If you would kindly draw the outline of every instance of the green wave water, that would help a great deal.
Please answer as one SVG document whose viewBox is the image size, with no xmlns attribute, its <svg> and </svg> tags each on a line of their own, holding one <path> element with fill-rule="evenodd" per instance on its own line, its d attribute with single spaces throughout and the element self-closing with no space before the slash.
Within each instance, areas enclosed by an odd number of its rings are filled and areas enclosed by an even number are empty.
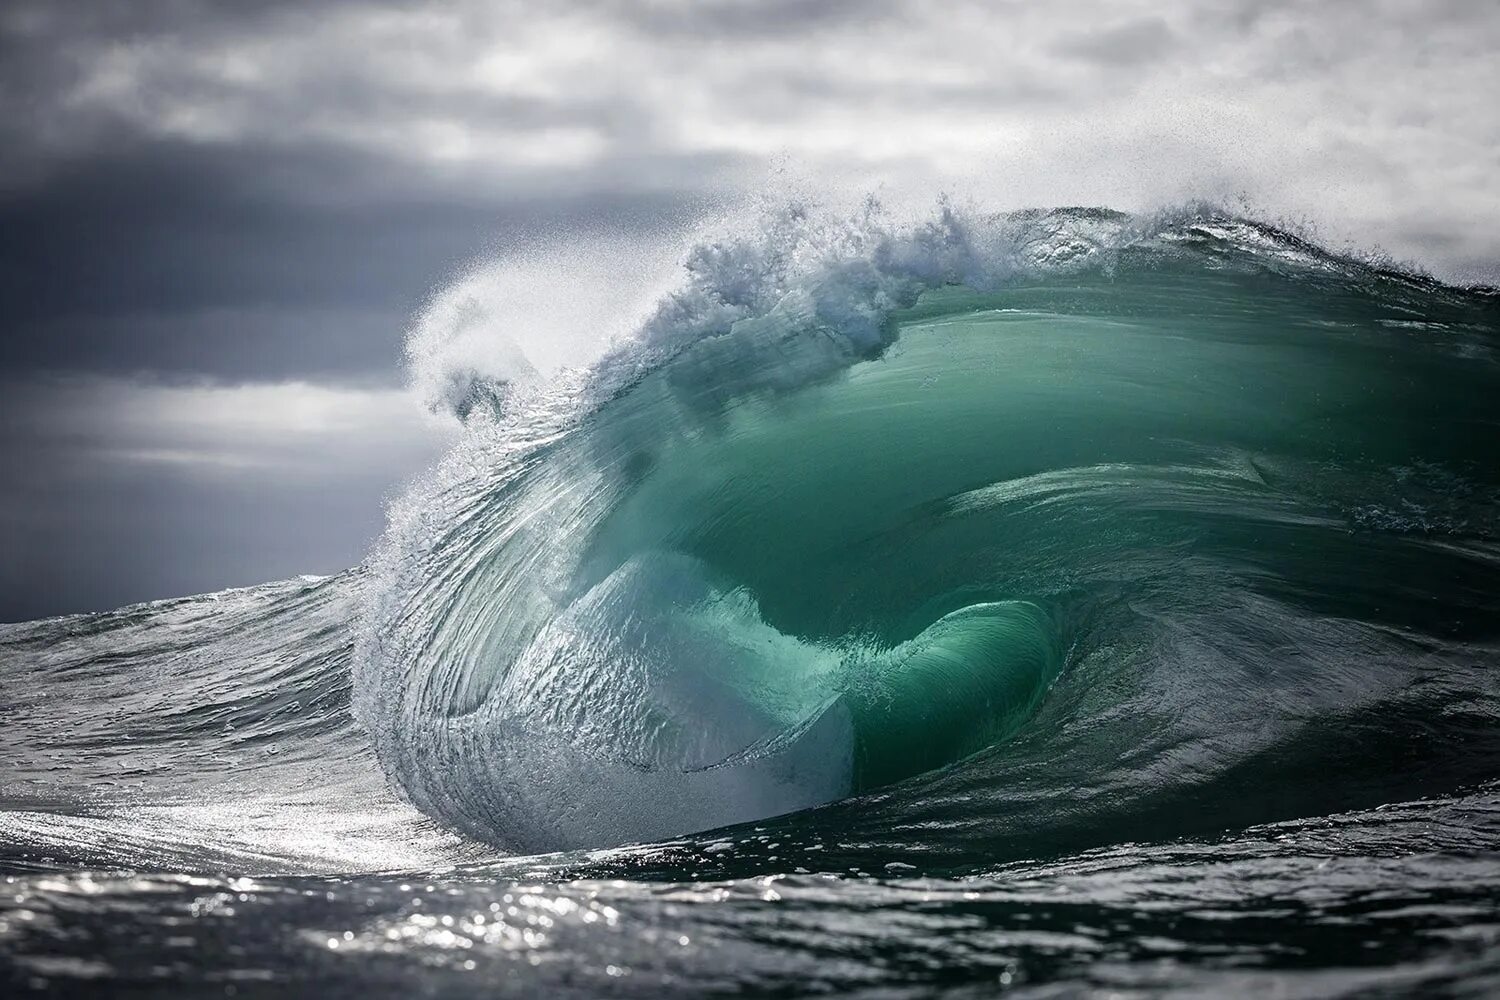
<svg viewBox="0 0 1500 1000">
<path fill-rule="evenodd" d="M 1332 257 L 1275 229 L 1214 217 L 1143 224 L 1108 212 L 1065 212 L 892 227 L 868 218 L 831 229 L 798 215 L 754 241 L 700 249 L 686 289 L 666 302 L 640 335 L 576 381 L 514 398 L 392 533 L 360 656 L 361 713 L 388 768 L 418 805 L 480 838 L 522 850 L 607 846 L 784 814 L 898 784 L 918 809 L 932 781 L 971 782 L 978 801 L 1007 802 L 1016 750 L 1085 734 L 1088 781 L 1116 777 L 1096 835 L 1144 808 L 1142 777 L 1099 767 L 1110 759 L 1182 755 L 1187 772 L 1153 776 L 1155 794 L 1224 795 L 1253 822 L 1296 815 L 1301 767 L 1345 774 L 1335 800 L 1353 808 L 1414 787 L 1411 768 L 1382 768 L 1344 742 L 1384 717 L 1382 740 L 1416 738 L 1397 706 L 1422 676 L 1413 643 L 1486 662 L 1494 623 L 1495 298 Z M 1432 790 L 1484 775 L 1494 740 L 1479 726 L 1433 761 Z M 1081 715 L 1053 731 L 1041 719 L 1072 701 Z M 1219 777 L 1246 768 L 1249 791 Z M 1054 800 L 1076 788 L 1076 775 L 1051 787 Z"/>
</svg>

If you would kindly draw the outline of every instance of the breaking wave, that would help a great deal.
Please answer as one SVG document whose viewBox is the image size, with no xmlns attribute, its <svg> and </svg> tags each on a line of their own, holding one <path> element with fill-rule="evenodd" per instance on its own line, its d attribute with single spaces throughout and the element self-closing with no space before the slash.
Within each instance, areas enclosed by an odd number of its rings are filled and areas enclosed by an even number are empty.
<svg viewBox="0 0 1500 1000">
<path fill-rule="evenodd" d="M 703 244 L 689 255 L 683 284 L 594 364 L 541 378 L 516 348 L 489 375 L 470 365 L 427 380 L 430 403 L 466 418 L 471 430 L 438 471 L 398 504 L 366 589 L 354 658 L 356 711 L 390 777 L 421 810 L 503 849 L 536 851 L 645 841 L 842 802 L 843 816 L 904 826 L 961 796 L 975 837 L 1068 835 L 1110 843 L 1108 831 L 1151 829 L 1172 803 L 1193 799 L 1209 825 L 1261 822 L 1459 786 L 1497 773 L 1500 744 L 1493 732 L 1497 475 L 1495 298 L 1326 252 L 1277 228 L 1199 208 L 1147 219 L 1094 209 L 979 216 L 945 206 L 929 221 L 894 223 L 873 207 L 850 219 L 791 208 L 747 236 Z M 942 851 L 964 851 L 967 837 L 949 833 Z"/>
</svg>

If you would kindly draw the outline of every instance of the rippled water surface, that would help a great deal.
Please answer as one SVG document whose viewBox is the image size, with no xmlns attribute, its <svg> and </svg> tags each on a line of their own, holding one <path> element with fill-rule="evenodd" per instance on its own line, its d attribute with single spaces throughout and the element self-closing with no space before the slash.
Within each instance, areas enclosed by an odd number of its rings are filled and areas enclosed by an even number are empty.
<svg viewBox="0 0 1500 1000">
<path fill-rule="evenodd" d="M 440 468 L 412 487 L 368 564 L 348 573 L 0 628 L 0 973 L 13 989 L 190 994 L 853 995 L 1490 995 L 1500 989 L 1500 309 L 1495 296 L 1334 257 L 1264 225 L 1210 216 L 1147 223 L 1107 212 L 1060 212 L 901 226 L 788 219 L 753 238 L 695 250 L 686 281 L 629 343 L 544 385 L 452 384 L 471 431 Z"/>
</svg>

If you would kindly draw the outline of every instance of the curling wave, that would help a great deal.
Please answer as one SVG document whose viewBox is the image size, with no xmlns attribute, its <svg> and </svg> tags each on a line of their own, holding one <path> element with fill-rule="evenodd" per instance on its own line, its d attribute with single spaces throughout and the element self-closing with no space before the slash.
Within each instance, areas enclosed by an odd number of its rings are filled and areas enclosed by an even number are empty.
<svg viewBox="0 0 1500 1000">
<path fill-rule="evenodd" d="M 1496 299 L 1328 253 L 1274 228 L 1200 209 L 1149 220 L 1085 209 L 976 218 L 947 206 L 930 222 L 898 226 L 873 209 L 849 221 L 789 210 L 752 237 L 701 246 L 688 258 L 686 283 L 596 365 L 542 381 L 485 380 L 470 372 L 438 393 L 472 428 L 439 471 L 398 504 L 367 586 L 354 656 L 355 708 L 387 772 L 419 809 L 505 849 L 541 850 L 643 841 L 831 804 L 845 835 L 875 838 L 944 817 L 944 836 L 924 858 L 1027 836 L 1104 843 L 1193 815 L 1209 830 L 1346 807 L 1454 788 L 1500 773 L 1495 727 L 1497 467 Z"/>
</svg>

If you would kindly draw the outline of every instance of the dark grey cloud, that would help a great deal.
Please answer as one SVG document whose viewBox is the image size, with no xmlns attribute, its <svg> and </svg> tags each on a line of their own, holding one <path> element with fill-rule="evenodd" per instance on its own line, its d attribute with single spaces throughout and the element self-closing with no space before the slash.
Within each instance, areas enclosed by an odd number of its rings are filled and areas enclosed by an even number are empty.
<svg viewBox="0 0 1500 1000">
<path fill-rule="evenodd" d="M 1130 66 L 1160 59 L 1181 43 L 1168 24 L 1159 17 L 1146 17 L 1106 27 L 1083 30 L 1065 36 L 1056 46 L 1057 51 L 1065 55 L 1111 66 Z"/>
<path fill-rule="evenodd" d="M 254 30 L 303 6 L 290 0 L 237 3 L 230 0 L 135 0 L 129 3 L 89 0 L 63 4 L 42 0 L 9 0 L 0 11 L 0 134 L 9 152 L 7 173 L 0 186 L 13 186 L 37 177 L 44 169 L 34 158 L 48 154 L 91 155 L 100 146 L 130 140 L 131 130 L 119 130 L 109 118 L 67 106 L 67 96 L 103 52 L 156 42 L 164 38 L 194 39 Z M 357 6 L 361 0 L 328 0 L 323 9 Z"/>
<path fill-rule="evenodd" d="M 680 224 L 694 203 L 684 197 L 606 191 L 554 192 L 551 200 L 504 199 L 392 189 L 345 203 L 290 193 L 351 179 L 360 164 L 331 150 L 281 155 L 152 143 L 131 152 L 70 165 L 36 189 L 0 197 L 0 368 L 7 370 L 156 370 L 204 373 L 224 378 L 340 377 L 393 379 L 399 374 L 401 335 L 424 298 L 469 259 L 505 241 L 583 227 L 648 232 Z M 389 182 L 379 176 L 366 181 L 374 188 Z"/>
<path fill-rule="evenodd" d="M 921 16 L 918 12 L 896 0 L 760 0 L 750 3 L 739 0 L 602 0 L 596 8 L 644 31 L 699 40 L 745 41 L 804 36 L 811 32 L 848 30 L 895 18 Z"/>
</svg>

